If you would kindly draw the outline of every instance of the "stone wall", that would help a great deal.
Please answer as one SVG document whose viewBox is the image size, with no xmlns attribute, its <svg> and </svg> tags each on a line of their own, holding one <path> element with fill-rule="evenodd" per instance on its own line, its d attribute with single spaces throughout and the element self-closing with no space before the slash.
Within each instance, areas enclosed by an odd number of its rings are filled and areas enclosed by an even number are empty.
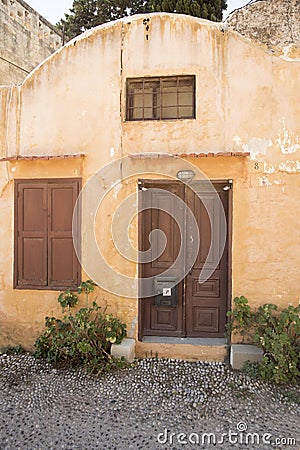
<svg viewBox="0 0 300 450">
<path fill-rule="evenodd" d="M 0 0 L 0 85 L 18 84 L 21 83 L 29 72 L 52 53 L 62 46 L 62 37 L 50 23 L 22 0 Z"/>
<path fill-rule="evenodd" d="M 292 58 L 300 57 L 300 0 L 258 0 L 247 5 L 232 12 L 225 21 L 228 25 L 230 29 L 238 32 L 251 40 L 264 45 L 273 53 L 286 56 Z"/>
</svg>

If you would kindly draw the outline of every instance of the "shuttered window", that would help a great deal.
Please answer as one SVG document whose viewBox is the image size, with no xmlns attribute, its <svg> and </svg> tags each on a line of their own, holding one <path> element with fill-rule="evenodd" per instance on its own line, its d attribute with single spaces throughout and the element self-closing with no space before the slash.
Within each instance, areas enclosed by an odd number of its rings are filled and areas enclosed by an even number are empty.
<svg viewBox="0 0 300 450">
<path fill-rule="evenodd" d="M 80 179 L 53 179 L 49 180 L 15 180 L 15 266 L 14 283 L 16 288 L 29 289 L 57 289 L 76 288 L 80 283 L 80 266 L 73 247 L 72 228 L 73 211 L 79 194 L 80 184 Z M 80 221 L 78 216 L 75 220 Z"/>
</svg>

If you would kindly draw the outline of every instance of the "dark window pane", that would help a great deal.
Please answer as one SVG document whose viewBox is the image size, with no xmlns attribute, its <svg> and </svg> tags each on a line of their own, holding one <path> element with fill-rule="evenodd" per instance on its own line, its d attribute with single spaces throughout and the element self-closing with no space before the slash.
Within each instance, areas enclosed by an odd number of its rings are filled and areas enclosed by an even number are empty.
<svg viewBox="0 0 300 450">
<path fill-rule="evenodd" d="M 189 78 L 182 78 L 181 80 L 180 76 L 178 81 L 179 89 L 188 87 L 192 88 L 194 84 L 194 80 L 193 77 Z"/>
<path fill-rule="evenodd" d="M 193 107 L 191 106 L 182 106 L 180 107 L 179 108 L 179 118 L 193 118 L 194 116 Z"/>
<path fill-rule="evenodd" d="M 144 118 L 143 117 L 143 108 L 136 108 L 131 110 L 131 116 L 133 120 L 140 119 Z"/>
<path fill-rule="evenodd" d="M 177 79 L 175 78 L 171 78 L 169 79 L 162 79 L 162 90 L 166 89 L 167 88 L 173 88 L 173 90 L 176 90 L 177 86 Z"/>
<path fill-rule="evenodd" d="M 130 82 L 129 85 L 129 89 L 134 92 L 135 91 L 139 90 L 143 90 L 143 82 Z"/>
<path fill-rule="evenodd" d="M 163 93 L 162 98 L 162 105 L 163 107 L 170 106 L 176 106 L 177 104 L 177 94 L 176 92 L 174 93 Z"/>
<path fill-rule="evenodd" d="M 144 108 L 144 119 L 153 119 L 153 108 L 151 107 L 149 108 Z"/>
<path fill-rule="evenodd" d="M 156 107 L 160 107 L 161 105 L 161 96 L 159 93 L 155 95 L 154 100 L 153 106 Z"/>
<path fill-rule="evenodd" d="M 151 93 L 146 93 L 144 96 L 144 107 L 151 107 L 152 109 L 153 103 L 153 94 Z"/>
<path fill-rule="evenodd" d="M 133 98 L 132 104 L 131 106 L 135 108 L 139 107 L 142 108 L 143 106 L 143 100 L 144 96 L 142 95 L 135 95 Z"/>
<path fill-rule="evenodd" d="M 161 111 L 160 107 L 156 107 L 158 108 L 153 108 L 153 119 L 159 120 L 160 118 L 161 120 Z"/>
<path fill-rule="evenodd" d="M 193 104 L 193 95 L 191 92 L 188 92 L 184 93 L 179 93 L 178 96 L 178 104 L 184 106 L 190 105 L 191 107 Z"/>
<path fill-rule="evenodd" d="M 152 80 L 150 81 L 145 81 L 144 84 L 144 90 L 149 90 L 153 91 L 153 89 L 158 89 L 159 91 L 160 84 L 159 80 Z"/>
<path fill-rule="evenodd" d="M 174 107 L 168 107 L 162 108 L 162 119 L 170 119 L 177 118 L 177 106 L 172 106 Z"/>
</svg>

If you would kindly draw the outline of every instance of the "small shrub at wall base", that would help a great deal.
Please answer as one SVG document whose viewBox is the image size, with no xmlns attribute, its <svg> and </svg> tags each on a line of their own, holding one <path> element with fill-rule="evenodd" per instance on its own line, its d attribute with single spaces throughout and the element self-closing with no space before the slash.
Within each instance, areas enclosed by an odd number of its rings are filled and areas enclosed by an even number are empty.
<svg viewBox="0 0 300 450">
<path fill-rule="evenodd" d="M 98 373 L 121 367 L 125 365 L 125 361 L 114 358 L 110 354 L 111 345 L 114 343 L 119 344 L 126 335 L 126 325 L 120 322 L 120 320 L 107 313 L 106 309 L 102 310 L 94 301 L 91 307 L 80 308 L 73 316 L 70 311 L 71 305 L 66 303 L 60 295 L 59 300 L 63 308 L 69 307 L 69 314 L 60 319 L 53 317 L 45 317 L 46 331 L 35 341 L 35 356 L 38 358 L 43 358 L 50 362 L 59 363 L 63 362 L 72 365 L 80 365 L 85 367 L 93 373 Z M 91 285 L 86 289 L 90 290 L 87 294 L 85 289 L 81 287 L 79 293 L 83 292 L 88 295 L 95 288 L 90 289 Z M 67 294 L 67 299 L 70 298 Z"/>
<path fill-rule="evenodd" d="M 26 349 L 23 346 L 19 344 L 15 346 L 10 346 L 2 347 L 0 350 L 0 354 L 13 355 L 21 355 L 27 353 Z"/>
<path fill-rule="evenodd" d="M 234 299 L 235 310 L 227 312 L 230 319 L 228 326 L 228 332 L 238 333 L 243 336 L 247 336 L 251 338 L 253 343 L 263 350 L 263 359 L 262 363 L 245 363 L 245 371 L 250 374 L 257 374 L 265 380 L 274 382 L 278 384 L 295 383 L 300 382 L 300 306 L 296 307 L 291 305 L 279 312 L 277 305 L 273 304 L 265 304 L 261 306 L 256 310 L 252 311 L 245 296 L 241 296 Z"/>
</svg>

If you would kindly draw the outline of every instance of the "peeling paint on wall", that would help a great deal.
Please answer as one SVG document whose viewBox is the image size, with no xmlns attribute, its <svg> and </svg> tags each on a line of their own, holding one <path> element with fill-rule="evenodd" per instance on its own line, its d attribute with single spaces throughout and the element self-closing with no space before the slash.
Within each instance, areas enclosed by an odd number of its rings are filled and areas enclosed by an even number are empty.
<svg viewBox="0 0 300 450">
<path fill-rule="evenodd" d="M 243 145 L 243 150 L 250 153 L 250 159 L 256 159 L 258 155 L 264 155 L 267 153 L 267 149 L 272 146 L 272 142 L 271 139 L 266 139 L 255 137 L 251 137 L 253 138 L 250 138 L 247 144 Z"/>
<path fill-rule="evenodd" d="M 300 161 L 296 160 L 297 161 L 287 161 L 279 164 L 278 167 L 279 171 L 283 172 L 292 173 L 296 173 L 300 172 Z"/>
<path fill-rule="evenodd" d="M 281 162 L 277 164 L 266 161 L 264 163 L 264 167 L 263 172 L 266 174 L 273 174 L 277 172 L 284 172 L 289 174 L 296 173 L 300 172 L 300 161 L 296 160 L 297 161 L 293 161 L 287 160 L 288 161 Z"/>
<path fill-rule="evenodd" d="M 264 167 L 263 172 L 267 174 L 271 174 L 276 172 L 276 164 L 274 164 L 268 161 L 264 161 Z"/>
<path fill-rule="evenodd" d="M 265 176 L 257 178 L 259 179 L 259 186 L 270 186 L 272 185 L 268 178 Z"/>
<path fill-rule="evenodd" d="M 240 137 L 241 136 L 234 136 L 233 139 L 234 143 L 239 147 L 243 146 L 242 145 L 242 141 Z"/>
<path fill-rule="evenodd" d="M 278 137 L 275 142 L 278 146 L 283 154 L 295 153 L 296 151 L 300 150 L 299 136 L 296 135 L 295 132 L 291 131 L 288 130 L 285 125 L 285 121 L 283 118 L 282 122 L 283 128 L 279 131 L 278 136 Z"/>
</svg>

